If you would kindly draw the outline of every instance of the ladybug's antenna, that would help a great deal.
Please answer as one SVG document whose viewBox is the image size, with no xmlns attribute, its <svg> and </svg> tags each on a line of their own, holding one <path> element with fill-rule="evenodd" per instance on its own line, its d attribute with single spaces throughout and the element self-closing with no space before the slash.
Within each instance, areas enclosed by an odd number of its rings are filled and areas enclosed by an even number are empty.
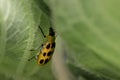
<svg viewBox="0 0 120 80">
<path fill-rule="evenodd" d="M 46 37 L 46 36 L 43 31 L 41 27 L 39 25 L 39 29 L 40 29 L 42 33 L 44 38 Z"/>
</svg>

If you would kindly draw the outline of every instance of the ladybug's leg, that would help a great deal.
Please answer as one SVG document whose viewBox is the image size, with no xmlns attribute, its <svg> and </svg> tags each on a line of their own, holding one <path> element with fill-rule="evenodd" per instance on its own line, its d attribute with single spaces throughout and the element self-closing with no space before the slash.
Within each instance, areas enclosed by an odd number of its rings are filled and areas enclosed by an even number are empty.
<svg viewBox="0 0 120 80">
<path fill-rule="evenodd" d="M 32 49 L 29 50 L 31 51 L 36 51 L 42 48 L 43 46 L 43 45 L 42 43 L 39 47 Z"/>
<path fill-rule="evenodd" d="M 37 56 L 34 56 L 28 59 L 28 61 L 30 61 L 37 58 L 35 57 Z"/>
</svg>

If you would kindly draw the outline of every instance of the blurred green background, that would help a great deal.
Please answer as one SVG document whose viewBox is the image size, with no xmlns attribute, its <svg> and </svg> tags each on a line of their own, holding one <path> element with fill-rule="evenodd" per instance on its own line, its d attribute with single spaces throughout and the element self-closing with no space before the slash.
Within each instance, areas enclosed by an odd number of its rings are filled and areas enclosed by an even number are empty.
<svg viewBox="0 0 120 80">
<path fill-rule="evenodd" d="M 0 0 L 0 80 L 120 80 L 120 35 L 119 37 L 120 31 L 120 1 L 118 0 Z M 40 24 L 45 34 L 48 34 L 48 30 L 51 25 L 54 28 L 56 33 L 56 43 L 57 43 L 55 51 L 51 61 L 47 64 L 43 66 L 37 65 L 36 59 L 28 62 L 27 60 L 31 57 L 37 54 L 37 52 L 30 52 L 29 50 L 37 47 L 46 41 L 43 37 L 38 27 Z"/>
</svg>

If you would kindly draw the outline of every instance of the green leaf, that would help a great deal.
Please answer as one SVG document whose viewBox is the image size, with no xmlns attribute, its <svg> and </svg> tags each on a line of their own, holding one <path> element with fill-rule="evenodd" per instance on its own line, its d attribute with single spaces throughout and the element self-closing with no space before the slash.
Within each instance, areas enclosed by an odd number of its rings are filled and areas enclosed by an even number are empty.
<svg viewBox="0 0 120 80">
<path fill-rule="evenodd" d="M 99 80 L 120 80 L 120 55 L 120 36 L 119 38 L 120 30 L 120 22 L 119 24 L 120 18 L 119 19 L 120 14 L 120 10 L 119 12 L 120 4 L 119 6 L 120 1 L 116 0 L 49 0 L 50 2 L 49 4 L 53 12 L 53 22 L 56 27 L 57 31 L 68 46 L 69 46 L 67 50 L 69 57 L 72 57 L 72 59 L 69 59 L 71 65 L 72 63 L 74 67 L 76 67 L 83 68 L 90 73 L 94 73 L 94 74 L 105 78 Z M 82 75 L 82 74 L 83 73 L 79 74 Z M 86 79 L 89 80 L 91 79 Z M 100 79 L 95 79 L 98 80 Z"/>
<path fill-rule="evenodd" d="M 30 52 L 30 49 L 35 48 L 41 45 L 44 41 L 44 40 L 43 36 L 38 28 L 39 24 L 42 27 L 46 35 L 48 32 L 48 28 L 50 25 L 48 17 L 48 12 L 51 12 L 45 7 L 46 5 L 45 3 L 41 4 L 42 1 L 38 1 L 30 0 L 32 1 L 26 0 L 19 0 L 21 1 L 15 0 L 0 0 L 0 80 L 39 80 L 37 79 L 46 80 L 52 80 L 54 79 L 52 73 L 50 66 L 50 63 L 49 63 L 43 67 L 38 65 L 37 64 L 36 60 L 33 60 L 29 62 L 28 61 L 29 58 L 37 54 L 37 52 Z"/>
</svg>

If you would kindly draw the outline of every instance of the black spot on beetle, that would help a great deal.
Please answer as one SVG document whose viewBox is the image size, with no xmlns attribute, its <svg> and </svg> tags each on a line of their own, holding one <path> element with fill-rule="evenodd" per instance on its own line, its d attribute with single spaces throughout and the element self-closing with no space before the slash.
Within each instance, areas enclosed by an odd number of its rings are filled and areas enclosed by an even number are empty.
<svg viewBox="0 0 120 80">
<path fill-rule="evenodd" d="M 46 56 L 46 53 L 44 51 L 43 56 Z"/>
<path fill-rule="evenodd" d="M 43 58 L 42 61 L 41 59 L 39 63 L 42 64 L 43 64 L 43 60 L 44 62 Z"/>
<path fill-rule="evenodd" d="M 55 44 L 56 46 L 55 42 L 53 42 L 51 48 L 55 48 Z"/>
<path fill-rule="evenodd" d="M 53 53 L 51 52 L 52 51 L 48 52 L 47 56 L 49 56 Z"/>
<path fill-rule="evenodd" d="M 46 49 L 49 49 L 50 47 L 50 42 L 46 47 Z"/>
<path fill-rule="evenodd" d="M 48 59 L 46 59 L 45 62 L 46 63 L 50 60 Z"/>
</svg>

